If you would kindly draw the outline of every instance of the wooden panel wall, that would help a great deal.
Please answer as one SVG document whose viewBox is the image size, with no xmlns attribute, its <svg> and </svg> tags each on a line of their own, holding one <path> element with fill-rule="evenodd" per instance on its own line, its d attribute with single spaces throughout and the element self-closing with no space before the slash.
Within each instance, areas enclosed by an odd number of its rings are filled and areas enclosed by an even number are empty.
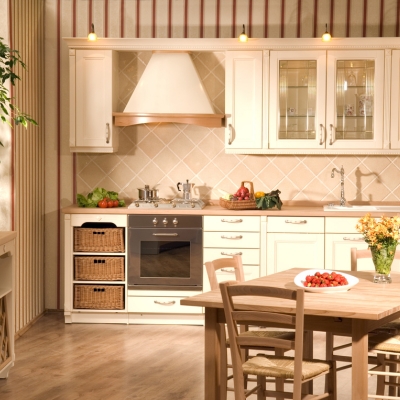
<svg viewBox="0 0 400 400">
<path fill-rule="evenodd" d="M 12 141 L 13 152 L 12 159 L 12 226 L 12 230 L 17 231 L 16 248 L 16 332 L 21 331 L 44 311 L 44 287 L 43 283 L 44 271 L 44 167 L 44 47 L 43 6 L 43 0 L 10 0 L 10 47 L 18 50 L 27 68 L 16 67 L 16 72 L 21 79 L 12 90 L 12 94 L 15 98 L 15 102 L 21 110 L 34 118 L 39 123 L 38 127 L 29 125 L 27 129 L 19 125 L 13 126 Z"/>
</svg>

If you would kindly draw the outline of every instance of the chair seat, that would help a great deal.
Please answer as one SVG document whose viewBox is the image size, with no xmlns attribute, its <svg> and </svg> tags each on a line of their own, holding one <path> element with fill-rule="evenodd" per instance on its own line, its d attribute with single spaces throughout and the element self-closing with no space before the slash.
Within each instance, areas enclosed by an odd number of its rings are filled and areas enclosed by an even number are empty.
<svg viewBox="0 0 400 400">
<path fill-rule="evenodd" d="M 374 335 L 370 335 L 369 340 L 369 350 L 372 351 L 377 350 L 375 351 L 380 351 L 396 353 L 400 353 L 400 335 L 394 335 L 387 333 L 382 332 Z"/>
<path fill-rule="evenodd" d="M 387 330 L 391 332 L 392 333 L 396 334 L 400 333 L 400 319 L 397 319 L 393 321 L 388 323 L 387 323 L 381 327 L 376 329 L 378 331 L 383 331 Z"/>
<path fill-rule="evenodd" d="M 256 356 L 246 361 L 243 365 L 243 372 L 246 374 L 251 374 L 262 375 L 267 377 L 271 377 L 287 379 L 294 379 L 294 357 Z M 302 373 L 302 380 L 306 380 L 317 376 L 323 373 L 327 373 L 332 366 L 331 361 L 319 360 L 303 360 Z"/>
<path fill-rule="evenodd" d="M 295 332 L 293 331 L 282 331 L 262 330 L 250 330 L 239 334 L 239 337 L 269 337 L 273 337 L 280 338 L 288 340 L 294 340 L 295 336 Z M 229 338 L 227 338 L 226 342 L 229 346 Z"/>
</svg>

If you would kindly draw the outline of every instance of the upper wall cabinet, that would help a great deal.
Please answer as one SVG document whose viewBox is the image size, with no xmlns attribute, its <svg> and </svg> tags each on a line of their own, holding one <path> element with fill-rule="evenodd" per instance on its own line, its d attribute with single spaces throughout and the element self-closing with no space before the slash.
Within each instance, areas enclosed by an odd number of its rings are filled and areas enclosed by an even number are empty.
<svg viewBox="0 0 400 400">
<path fill-rule="evenodd" d="M 392 72 L 391 83 L 392 81 L 391 90 L 391 149 L 400 149 L 400 50 L 394 50 L 392 53 Z"/>
<path fill-rule="evenodd" d="M 116 108 L 118 73 L 118 53 L 112 50 L 80 50 L 70 49 L 70 150 L 74 152 L 85 152 L 110 153 L 118 150 L 118 128 L 113 126 L 112 113 Z"/>
<path fill-rule="evenodd" d="M 263 51 L 227 51 L 225 62 L 225 77 L 226 81 L 225 92 L 225 104 L 226 124 L 225 145 L 227 149 L 260 149 L 263 145 L 262 135 L 263 125 L 263 84 L 267 84 L 269 81 L 263 82 Z"/>
</svg>

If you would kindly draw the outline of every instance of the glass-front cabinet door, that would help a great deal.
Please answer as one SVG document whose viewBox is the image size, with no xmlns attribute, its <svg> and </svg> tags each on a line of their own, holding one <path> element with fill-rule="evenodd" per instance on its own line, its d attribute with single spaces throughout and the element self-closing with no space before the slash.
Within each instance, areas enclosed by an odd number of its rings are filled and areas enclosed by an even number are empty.
<svg viewBox="0 0 400 400">
<path fill-rule="evenodd" d="M 384 78 L 384 50 L 306 51 L 271 51 L 270 119 L 269 144 L 270 149 L 318 149 L 323 150 L 367 148 L 381 149 L 383 145 L 383 100 Z"/>
<path fill-rule="evenodd" d="M 383 115 L 384 71 L 384 50 L 360 50 L 350 51 L 327 51 L 327 114 L 326 127 L 327 131 L 326 146 L 342 149 L 351 148 L 372 148 L 381 149 L 383 145 Z"/>
<path fill-rule="evenodd" d="M 271 79 L 270 117 L 269 148 L 318 148 L 324 144 L 325 105 L 323 100 L 326 96 L 326 51 L 271 51 L 270 63 Z"/>
</svg>

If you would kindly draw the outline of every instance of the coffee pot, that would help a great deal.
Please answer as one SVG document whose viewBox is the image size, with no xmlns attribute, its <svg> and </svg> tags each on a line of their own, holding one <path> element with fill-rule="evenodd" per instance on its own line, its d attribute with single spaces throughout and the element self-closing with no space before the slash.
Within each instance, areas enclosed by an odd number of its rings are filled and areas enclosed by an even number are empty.
<svg viewBox="0 0 400 400">
<path fill-rule="evenodd" d="M 177 182 L 177 187 L 178 191 L 182 191 L 182 189 L 180 189 L 180 185 L 183 189 L 183 198 L 186 200 L 191 200 L 191 191 L 194 186 L 194 184 L 188 182 L 190 181 L 186 180 L 186 183 Z"/>
</svg>

